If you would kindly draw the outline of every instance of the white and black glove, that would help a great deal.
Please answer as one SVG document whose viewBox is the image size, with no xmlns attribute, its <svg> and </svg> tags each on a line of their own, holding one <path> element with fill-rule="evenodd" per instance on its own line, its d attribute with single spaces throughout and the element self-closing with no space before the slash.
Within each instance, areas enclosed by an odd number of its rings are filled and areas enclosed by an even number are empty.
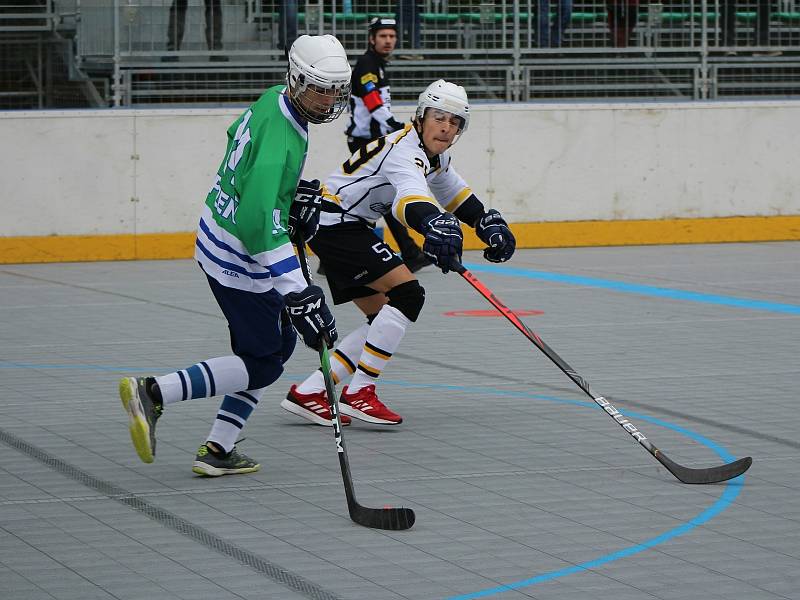
<svg viewBox="0 0 800 600">
<path fill-rule="evenodd" d="M 286 308 L 293 325 L 307 346 L 319 350 L 323 339 L 327 340 L 329 349 L 332 348 L 338 336 L 334 318 L 325 301 L 323 291 L 319 286 L 311 285 L 301 291 L 288 293 L 284 297 Z"/>
<path fill-rule="evenodd" d="M 446 274 L 450 270 L 455 270 L 460 263 L 460 259 L 463 249 L 463 235 L 459 221 L 453 214 L 446 212 L 428 216 L 422 223 L 421 232 L 424 236 L 423 253 Z"/>
<path fill-rule="evenodd" d="M 319 219 L 322 202 L 322 187 L 319 180 L 308 181 L 301 179 L 298 185 L 293 202 L 290 207 L 288 227 L 290 239 L 296 242 L 307 242 L 313 238 L 319 228 Z"/>
<path fill-rule="evenodd" d="M 515 251 L 516 242 L 513 234 L 507 224 L 498 211 L 494 209 L 490 209 L 478 221 L 475 226 L 476 233 L 480 240 L 484 242 L 489 247 L 484 250 L 484 258 L 489 261 L 497 263 L 509 260 Z"/>
</svg>

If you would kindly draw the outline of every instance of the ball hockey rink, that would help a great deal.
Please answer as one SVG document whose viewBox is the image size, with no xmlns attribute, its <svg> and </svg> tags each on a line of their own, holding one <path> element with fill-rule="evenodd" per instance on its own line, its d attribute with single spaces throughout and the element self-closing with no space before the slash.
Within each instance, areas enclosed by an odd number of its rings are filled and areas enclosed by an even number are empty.
<svg viewBox="0 0 800 600">
<path fill-rule="evenodd" d="M 134 452 L 116 390 L 119 377 L 160 374 L 230 352 L 226 325 L 197 266 L 191 260 L 0 265 L 0 450 L 0 595 L 4 600 L 75 599 L 235 599 L 448 600 L 476 598 L 557 600 L 800 599 L 800 517 L 796 387 L 800 374 L 800 242 L 519 250 L 508 264 L 490 266 L 478 252 L 467 252 L 463 262 L 538 334 L 675 462 L 701 468 L 752 455 L 753 466 L 743 477 L 715 485 L 682 485 L 504 319 L 487 315 L 488 303 L 460 277 L 428 268 L 417 274 L 427 293 L 426 306 L 381 377 L 378 395 L 405 419 L 400 427 L 388 428 L 357 422 L 344 430 L 355 489 L 362 505 L 412 507 L 418 519 L 411 530 L 394 532 L 358 527 L 348 516 L 332 431 L 295 418 L 278 406 L 289 387 L 319 365 L 317 353 L 299 345 L 282 378 L 266 392 L 244 431 L 243 450 L 263 464 L 259 473 L 210 479 L 191 473 L 193 455 L 209 430 L 220 400 L 195 400 L 167 407 L 157 426 L 158 448 L 154 464 L 142 464 Z M 362 322 L 350 305 L 334 309 L 342 336 Z"/>
</svg>

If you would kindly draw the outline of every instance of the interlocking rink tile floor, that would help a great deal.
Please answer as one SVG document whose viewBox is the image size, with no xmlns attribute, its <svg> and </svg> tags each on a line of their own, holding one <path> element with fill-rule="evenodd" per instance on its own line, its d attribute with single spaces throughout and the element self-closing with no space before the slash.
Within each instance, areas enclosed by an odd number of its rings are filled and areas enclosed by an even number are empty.
<svg viewBox="0 0 800 600">
<path fill-rule="evenodd" d="M 319 365 L 317 353 L 299 346 L 280 380 L 267 391 L 244 431 L 243 450 L 262 462 L 260 473 L 211 479 L 192 474 L 193 455 L 210 428 L 220 399 L 196 400 L 169 406 L 159 422 L 156 462 L 143 465 L 133 450 L 116 388 L 120 376 L 160 374 L 229 352 L 227 329 L 198 267 L 190 260 L 0 266 L 0 596 L 3 600 L 178 599 L 415 599 L 771 600 L 800 598 L 800 409 L 800 242 L 686 246 L 521 250 L 505 265 L 489 265 L 477 251 L 465 254 L 465 264 L 542 339 L 674 461 L 700 468 L 751 455 L 755 463 L 745 475 L 722 485 L 682 485 L 503 317 L 486 315 L 493 307 L 458 275 L 427 268 L 418 275 L 427 292 L 426 306 L 380 379 L 379 395 L 406 420 L 395 429 L 356 423 L 344 430 L 358 500 L 369 507 L 406 506 L 416 510 L 417 522 L 409 531 L 393 532 L 363 528 L 349 520 L 332 430 L 308 424 L 279 408 L 287 389 Z M 343 335 L 363 322 L 353 306 L 334 309 Z"/>
</svg>

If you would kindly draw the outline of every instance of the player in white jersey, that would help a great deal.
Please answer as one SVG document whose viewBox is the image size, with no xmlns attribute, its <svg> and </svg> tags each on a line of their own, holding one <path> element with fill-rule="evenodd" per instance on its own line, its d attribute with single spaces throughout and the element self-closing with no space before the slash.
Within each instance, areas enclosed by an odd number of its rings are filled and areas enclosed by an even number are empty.
<svg viewBox="0 0 800 600">
<path fill-rule="evenodd" d="M 309 243 L 325 268 L 334 304 L 353 301 L 367 317 L 367 322 L 345 337 L 333 353 L 332 374 L 336 383 L 353 373 L 353 379 L 341 390 L 341 414 L 378 424 L 401 424 L 402 418 L 380 402 L 375 392 L 377 379 L 398 347 L 409 324 L 417 320 L 424 303 L 424 290 L 402 261 L 374 232 L 375 222 L 389 211 L 402 223 L 424 235 L 423 251 L 445 274 L 460 262 L 463 240 L 460 221 L 474 228 L 479 238 L 488 245 L 483 254 L 490 262 L 503 262 L 512 257 L 516 240 L 499 211 L 486 209 L 454 168 L 448 149 L 469 126 L 469 107 L 465 88 L 439 79 L 420 95 L 414 121 L 402 130 L 374 140 L 353 155 L 327 179 L 319 232 Z M 331 425 L 321 414 L 328 414 L 329 406 L 321 371 L 317 370 L 298 386 L 293 385 L 280 406 L 319 425 Z"/>
</svg>

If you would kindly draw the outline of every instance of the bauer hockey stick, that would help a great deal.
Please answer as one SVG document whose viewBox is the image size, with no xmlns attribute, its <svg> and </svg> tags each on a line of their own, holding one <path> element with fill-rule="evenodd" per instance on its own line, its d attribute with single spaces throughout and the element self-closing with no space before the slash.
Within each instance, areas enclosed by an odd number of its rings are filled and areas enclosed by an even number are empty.
<svg viewBox="0 0 800 600">
<path fill-rule="evenodd" d="M 689 468 L 674 462 L 650 442 L 641 431 L 602 396 L 596 396 L 592 391 L 588 382 L 571 367 L 534 332 L 530 329 L 482 283 L 479 279 L 461 264 L 455 270 L 521 332 L 563 372 L 612 418 L 636 440 L 671 473 L 681 482 L 689 484 L 705 484 L 722 482 L 743 474 L 752 465 L 752 457 L 746 457 L 719 466 L 707 468 Z"/>
<path fill-rule="evenodd" d="M 356 498 L 342 429 L 338 399 L 331 373 L 330 362 L 326 336 L 319 350 L 321 369 L 324 379 L 331 412 L 331 418 L 349 514 L 351 519 L 356 523 L 366 527 L 389 530 L 406 530 L 413 526 L 415 519 L 415 514 L 411 508 L 370 508 L 359 504 Z M 313 282 L 305 252 L 305 243 L 301 241 L 294 241 L 303 275 L 310 286 Z"/>
</svg>

